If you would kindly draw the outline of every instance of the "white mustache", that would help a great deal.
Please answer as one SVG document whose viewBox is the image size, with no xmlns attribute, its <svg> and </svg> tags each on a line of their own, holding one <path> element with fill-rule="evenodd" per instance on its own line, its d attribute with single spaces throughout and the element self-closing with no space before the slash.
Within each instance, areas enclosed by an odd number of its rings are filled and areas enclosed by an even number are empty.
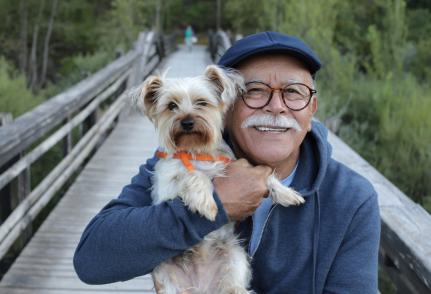
<svg viewBox="0 0 431 294">
<path fill-rule="evenodd" d="M 255 114 L 245 119 L 241 124 L 241 128 L 246 128 L 258 126 L 276 127 L 283 128 L 291 128 L 297 131 L 301 131 L 302 130 L 299 124 L 296 119 L 289 117 L 282 116 L 280 115 L 276 116 L 268 114 L 258 114 L 260 115 Z"/>
</svg>

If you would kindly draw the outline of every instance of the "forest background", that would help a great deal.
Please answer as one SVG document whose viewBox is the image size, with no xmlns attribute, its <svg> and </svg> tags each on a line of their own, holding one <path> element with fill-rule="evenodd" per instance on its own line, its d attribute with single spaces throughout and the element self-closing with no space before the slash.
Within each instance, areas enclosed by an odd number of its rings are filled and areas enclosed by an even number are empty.
<svg viewBox="0 0 431 294">
<path fill-rule="evenodd" d="M 154 28 L 157 16 L 160 20 L 160 29 L 168 33 L 177 32 L 181 42 L 182 30 L 190 23 L 203 43 L 208 30 L 215 30 L 217 2 L 222 6 L 221 28 L 230 32 L 232 37 L 264 30 L 276 30 L 303 38 L 317 53 L 323 62 L 323 67 L 316 78 L 319 95 L 318 118 L 411 198 L 431 212 L 431 60 L 431 0 L 308 0 L 200 0 L 77 0 L 69 1 L 47 0 L 0 0 L 0 112 L 9 112 L 16 117 L 88 76 L 131 48 L 139 32 Z"/>
</svg>

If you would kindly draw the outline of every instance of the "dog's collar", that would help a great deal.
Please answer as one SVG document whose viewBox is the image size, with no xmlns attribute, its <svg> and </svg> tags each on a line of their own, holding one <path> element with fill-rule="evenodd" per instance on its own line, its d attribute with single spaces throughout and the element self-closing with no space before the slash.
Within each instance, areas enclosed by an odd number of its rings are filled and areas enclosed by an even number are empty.
<svg viewBox="0 0 431 294">
<path fill-rule="evenodd" d="M 193 154 L 185 152 L 177 152 L 169 156 L 168 153 L 158 150 L 156 152 L 156 156 L 159 158 L 165 158 L 172 157 L 170 158 L 180 159 L 185 167 L 188 171 L 194 171 L 194 168 L 190 160 L 205 161 L 222 161 L 227 164 L 227 163 L 231 162 L 231 159 L 225 156 L 219 155 L 221 156 L 212 156 L 208 154 Z"/>
</svg>

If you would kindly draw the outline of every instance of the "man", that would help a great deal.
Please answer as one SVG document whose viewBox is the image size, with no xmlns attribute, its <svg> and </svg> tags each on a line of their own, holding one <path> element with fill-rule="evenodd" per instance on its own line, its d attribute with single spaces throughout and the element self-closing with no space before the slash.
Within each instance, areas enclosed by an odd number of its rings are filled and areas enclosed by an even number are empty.
<svg viewBox="0 0 431 294">
<path fill-rule="evenodd" d="M 313 76 L 320 67 L 320 61 L 308 46 L 298 39 L 274 32 L 265 32 L 249 36 L 235 43 L 220 59 L 219 64 L 239 70 L 245 78 L 248 91 L 237 100 L 228 116 L 225 137 L 240 159 L 227 166 L 226 177 L 214 178 L 215 197 L 219 210 L 216 220 L 212 222 L 190 212 L 179 199 L 153 207 L 147 190 L 151 186 L 149 169 L 153 168 L 155 159 L 149 160 L 129 186 L 125 187 L 119 199 L 112 201 L 88 226 L 77 249 L 74 259 L 75 267 L 81 279 L 88 283 L 106 283 L 125 280 L 148 273 L 159 263 L 186 250 L 201 241 L 204 236 L 232 220 L 238 221 L 238 232 L 251 257 L 253 277 L 252 288 L 258 293 L 377 293 L 377 256 L 380 230 L 379 215 L 376 194 L 370 183 L 354 172 L 331 158 L 331 149 L 326 139 L 326 130 L 321 124 L 311 120 L 317 109 L 317 98 L 313 83 Z M 265 179 L 273 170 L 284 184 L 292 187 L 306 199 L 306 204 L 295 207 L 275 206 L 265 197 L 267 193 Z M 281 123 L 285 119 L 296 122 L 295 127 L 287 128 Z"/>
</svg>

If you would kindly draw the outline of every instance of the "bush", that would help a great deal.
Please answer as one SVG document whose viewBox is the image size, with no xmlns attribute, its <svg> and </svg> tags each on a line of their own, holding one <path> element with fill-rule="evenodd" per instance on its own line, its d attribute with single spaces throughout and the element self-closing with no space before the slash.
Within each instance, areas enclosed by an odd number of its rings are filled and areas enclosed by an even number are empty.
<svg viewBox="0 0 431 294">
<path fill-rule="evenodd" d="M 395 77 L 389 74 L 385 79 L 378 79 L 370 77 L 363 77 L 357 80 L 352 89 L 355 99 L 351 100 L 347 113 L 343 117 L 343 123 L 340 130 L 340 135 L 347 143 L 351 145 L 390 180 L 414 200 L 422 204 L 429 203 L 431 196 L 431 183 L 429 179 L 431 175 L 429 168 L 431 164 L 431 131 L 431 120 L 429 113 L 431 106 L 431 95 L 428 89 L 418 83 L 414 76 L 407 74 L 401 77 Z"/>
<path fill-rule="evenodd" d="M 30 110 L 37 105 L 43 100 L 40 96 L 33 95 L 30 90 L 27 89 L 25 76 L 18 73 L 16 69 L 11 64 L 6 61 L 4 57 L 0 56 L 0 112 L 10 112 L 15 117 L 16 117 Z"/>
<path fill-rule="evenodd" d="M 63 59 L 61 68 L 59 72 L 59 78 L 57 84 L 50 84 L 40 92 L 42 96 L 49 98 L 61 92 L 79 82 L 90 75 L 94 73 L 108 64 L 114 59 L 114 54 L 107 51 L 98 51 L 92 54 L 81 54 Z"/>
</svg>

